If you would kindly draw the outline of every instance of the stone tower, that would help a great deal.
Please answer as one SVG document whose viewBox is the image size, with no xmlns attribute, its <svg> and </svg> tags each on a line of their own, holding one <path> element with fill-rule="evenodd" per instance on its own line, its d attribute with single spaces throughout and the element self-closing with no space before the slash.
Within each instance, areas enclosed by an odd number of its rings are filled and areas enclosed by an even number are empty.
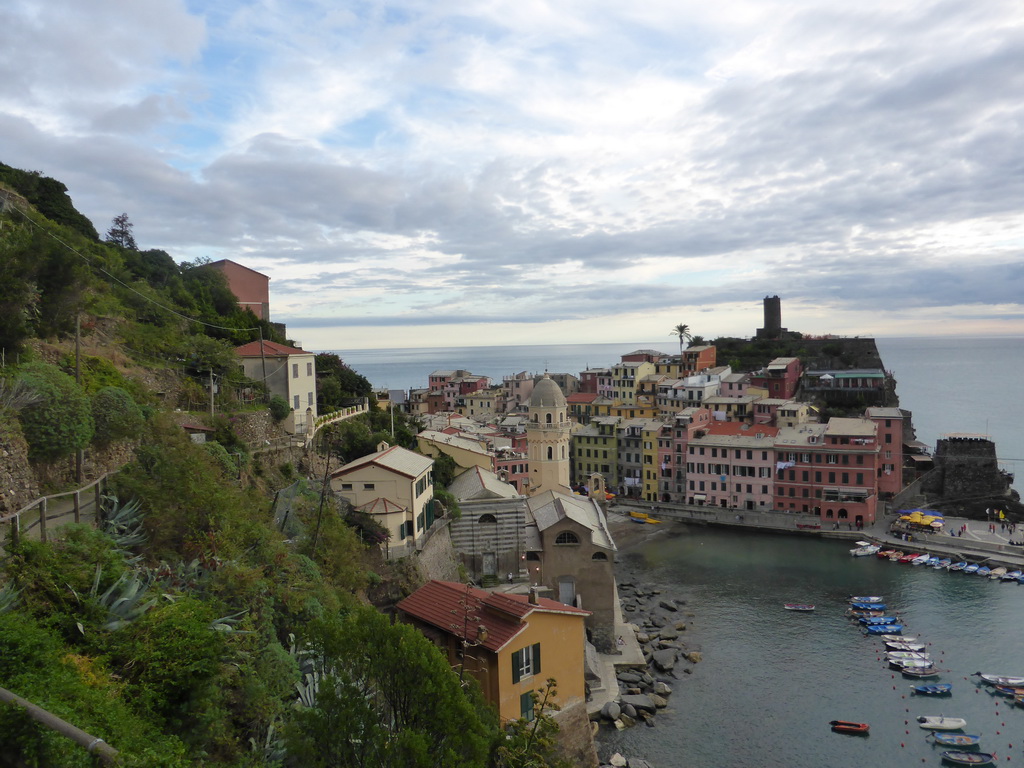
<svg viewBox="0 0 1024 768">
<path fill-rule="evenodd" d="M 572 494 L 569 484 L 569 467 L 570 423 L 568 417 L 566 399 L 558 385 L 546 375 L 535 385 L 529 404 L 527 433 L 530 484 L 527 493 L 532 496 L 545 491 L 555 491 L 561 493 Z"/>
<path fill-rule="evenodd" d="M 782 327 L 781 320 L 781 299 L 776 295 L 774 296 L 766 296 L 763 301 L 764 311 L 764 327 L 756 330 L 756 338 L 763 339 L 777 339 L 784 335 L 788 330 Z"/>
</svg>

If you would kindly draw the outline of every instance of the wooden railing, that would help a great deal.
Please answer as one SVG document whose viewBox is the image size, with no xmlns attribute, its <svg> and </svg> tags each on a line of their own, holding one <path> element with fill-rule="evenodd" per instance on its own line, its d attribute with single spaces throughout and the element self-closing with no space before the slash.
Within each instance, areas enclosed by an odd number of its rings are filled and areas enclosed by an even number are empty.
<svg viewBox="0 0 1024 768">
<path fill-rule="evenodd" d="M 38 498 L 13 513 L 0 517 L 0 524 L 9 523 L 12 527 L 12 539 L 16 544 L 23 534 L 31 534 L 38 530 L 39 540 L 45 542 L 52 524 L 58 526 L 72 522 L 79 523 L 91 507 L 93 522 L 100 505 L 100 501 L 107 479 L 118 472 L 116 470 L 103 475 L 89 484 L 75 490 L 50 495 Z M 22 527 L 22 517 L 32 521 Z M 83 502 L 83 494 L 87 494 L 91 489 L 92 493 Z M 70 496 L 70 504 L 62 501 Z"/>
</svg>

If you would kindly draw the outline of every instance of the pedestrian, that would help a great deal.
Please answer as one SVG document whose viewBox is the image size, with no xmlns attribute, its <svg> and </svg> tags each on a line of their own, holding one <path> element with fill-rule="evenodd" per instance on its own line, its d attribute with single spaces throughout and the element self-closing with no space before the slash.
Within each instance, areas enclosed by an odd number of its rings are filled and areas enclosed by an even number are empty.
<svg viewBox="0 0 1024 768">
<path fill-rule="evenodd" d="M 507 576 L 507 582 L 510 584 L 514 583 L 513 582 L 513 573 L 508 571 Z"/>
</svg>

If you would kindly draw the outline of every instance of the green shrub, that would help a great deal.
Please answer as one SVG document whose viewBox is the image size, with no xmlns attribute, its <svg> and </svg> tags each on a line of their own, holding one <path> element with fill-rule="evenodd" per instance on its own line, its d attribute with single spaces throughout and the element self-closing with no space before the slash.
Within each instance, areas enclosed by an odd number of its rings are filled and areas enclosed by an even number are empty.
<svg viewBox="0 0 1024 768">
<path fill-rule="evenodd" d="M 99 390 L 92 400 L 92 415 L 95 429 L 93 441 L 100 446 L 105 446 L 118 440 L 137 438 L 141 433 L 144 421 L 141 409 L 126 390 L 115 386 L 108 386 Z"/>
<path fill-rule="evenodd" d="M 31 363 L 22 367 L 19 378 L 42 399 L 38 402 L 22 410 L 19 416 L 28 445 L 30 459 L 38 461 L 53 461 L 87 446 L 94 433 L 91 403 L 74 379 L 53 366 L 43 363 Z"/>
<path fill-rule="evenodd" d="M 278 394 L 271 397 L 269 404 L 270 413 L 275 422 L 282 422 L 291 412 L 291 408 L 286 400 Z"/>
</svg>

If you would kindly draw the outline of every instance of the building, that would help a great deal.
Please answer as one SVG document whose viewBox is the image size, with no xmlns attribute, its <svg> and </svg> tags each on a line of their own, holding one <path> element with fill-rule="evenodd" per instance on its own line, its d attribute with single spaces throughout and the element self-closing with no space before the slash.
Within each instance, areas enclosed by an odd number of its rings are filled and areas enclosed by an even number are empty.
<svg viewBox="0 0 1024 768">
<path fill-rule="evenodd" d="M 317 416 L 315 355 L 304 350 L 265 340 L 251 342 L 236 348 L 235 353 L 241 360 L 244 375 L 252 380 L 264 382 L 269 393 L 284 398 L 293 410 L 284 423 L 284 428 L 294 434 L 305 434 L 310 430 Z"/>
<path fill-rule="evenodd" d="M 435 515 L 433 496 L 432 459 L 401 447 L 382 443 L 376 452 L 347 463 L 330 475 L 330 489 L 355 508 L 368 513 L 390 533 L 390 539 L 385 552 L 389 558 L 400 557 L 412 552 L 433 523 Z"/>
<path fill-rule="evenodd" d="M 878 470 L 878 492 L 880 500 L 890 500 L 903 489 L 904 442 L 905 436 L 905 424 L 908 414 L 898 408 L 871 407 L 866 409 L 865 416 L 876 424 L 880 452 Z"/>
<path fill-rule="evenodd" d="M 568 418 L 567 400 L 555 382 L 545 375 L 533 387 L 528 409 L 529 417 L 526 429 L 530 483 L 525 492 L 532 495 L 546 491 L 570 492 L 570 461 L 569 452 L 571 423 Z"/>
<path fill-rule="evenodd" d="M 734 422 L 711 422 L 708 426 L 693 431 L 687 445 L 686 484 L 687 503 L 717 506 L 742 510 L 767 511 L 773 509 L 773 482 L 775 458 L 775 440 L 779 430 L 775 427 Z"/>
<path fill-rule="evenodd" d="M 562 713 L 585 705 L 585 620 L 589 615 L 588 611 L 537 595 L 536 590 L 527 595 L 492 592 L 453 582 L 431 581 L 397 604 L 400 616 L 413 625 L 440 648 L 453 668 L 462 668 L 479 683 L 483 697 L 496 708 L 502 722 L 533 717 L 532 692 L 543 690 L 549 677 L 557 679 L 557 703 Z"/>
<path fill-rule="evenodd" d="M 251 310 L 257 318 L 270 321 L 269 296 L 269 277 L 252 269 L 227 259 L 212 262 L 208 265 L 222 273 L 225 277 L 229 288 L 236 298 L 240 307 Z"/>
<path fill-rule="evenodd" d="M 794 357 L 780 357 L 771 361 L 765 369 L 750 375 L 748 387 L 764 389 L 766 397 L 787 400 L 794 398 L 799 386 L 803 369 L 799 359 Z"/>
<path fill-rule="evenodd" d="M 770 297 L 766 296 L 763 301 L 764 327 L 756 329 L 756 338 L 761 339 L 776 339 L 781 337 L 789 331 L 781 325 L 781 299 L 776 295 Z"/>
</svg>

